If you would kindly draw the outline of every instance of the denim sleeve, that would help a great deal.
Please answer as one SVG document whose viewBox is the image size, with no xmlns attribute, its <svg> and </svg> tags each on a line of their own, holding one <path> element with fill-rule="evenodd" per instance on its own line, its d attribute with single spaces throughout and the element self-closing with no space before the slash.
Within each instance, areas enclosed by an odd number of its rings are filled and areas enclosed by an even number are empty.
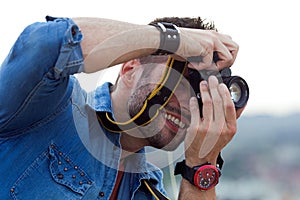
<svg viewBox="0 0 300 200">
<path fill-rule="evenodd" d="M 72 82 L 69 75 L 82 71 L 83 67 L 83 58 L 80 43 L 83 37 L 77 25 L 71 19 L 65 18 L 57 18 L 47 17 L 47 22 L 39 22 L 32 24 L 25 28 L 16 41 L 0 68 L 0 138 L 13 136 L 32 128 L 61 110 L 66 104 L 70 98 L 72 90 Z"/>
</svg>

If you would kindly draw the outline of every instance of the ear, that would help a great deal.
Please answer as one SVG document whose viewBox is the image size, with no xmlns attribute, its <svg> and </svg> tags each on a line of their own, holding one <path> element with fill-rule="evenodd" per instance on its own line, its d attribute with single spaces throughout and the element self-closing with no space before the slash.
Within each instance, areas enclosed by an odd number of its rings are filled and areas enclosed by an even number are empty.
<svg viewBox="0 0 300 200">
<path fill-rule="evenodd" d="M 135 82 L 135 80 L 137 76 L 137 72 L 140 67 L 140 62 L 136 59 L 134 59 L 124 63 L 121 68 L 120 72 L 120 76 L 123 81 L 128 87 L 132 87 Z"/>
</svg>

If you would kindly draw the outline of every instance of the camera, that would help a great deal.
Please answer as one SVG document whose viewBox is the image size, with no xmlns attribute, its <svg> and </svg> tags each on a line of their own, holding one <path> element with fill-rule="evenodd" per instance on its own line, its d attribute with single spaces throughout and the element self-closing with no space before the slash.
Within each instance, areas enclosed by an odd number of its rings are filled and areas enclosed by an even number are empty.
<svg viewBox="0 0 300 200">
<path fill-rule="evenodd" d="M 191 93 L 195 96 L 197 97 L 200 110 L 201 113 L 202 109 L 202 102 L 199 84 L 202 80 L 207 80 L 209 76 L 213 75 L 216 76 L 219 81 L 219 83 L 224 83 L 227 87 L 230 93 L 232 99 L 234 103 L 236 109 L 242 108 L 246 105 L 249 98 L 249 88 L 247 83 L 244 79 L 239 76 L 231 76 L 232 73 L 230 68 L 228 67 L 220 71 L 206 70 L 200 70 L 200 71 L 188 68 L 189 81 L 192 90 Z"/>
</svg>

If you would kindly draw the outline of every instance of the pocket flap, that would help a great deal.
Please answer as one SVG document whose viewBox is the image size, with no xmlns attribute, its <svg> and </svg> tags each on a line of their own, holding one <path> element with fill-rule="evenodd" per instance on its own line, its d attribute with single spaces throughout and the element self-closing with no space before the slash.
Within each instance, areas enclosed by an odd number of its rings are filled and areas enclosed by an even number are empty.
<svg viewBox="0 0 300 200">
<path fill-rule="evenodd" d="M 49 167 L 51 175 L 55 182 L 57 182 L 57 183 L 65 186 L 77 193 L 84 195 L 85 193 L 90 187 L 93 183 L 93 182 L 88 176 L 80 167 L 79 165 L 74 164 L 70 158 L 60 151 L 57 149 L 56 145 L 52 144 L 49 149 L 49 157 L 50 163 Z"/>
</svg>

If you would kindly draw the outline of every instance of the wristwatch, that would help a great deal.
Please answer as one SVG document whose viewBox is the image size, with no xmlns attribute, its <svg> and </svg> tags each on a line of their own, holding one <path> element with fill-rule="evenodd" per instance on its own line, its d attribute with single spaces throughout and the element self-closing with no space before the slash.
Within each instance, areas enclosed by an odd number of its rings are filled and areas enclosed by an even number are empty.
<svg viewBox="0 0 300 200">
<path fill-rule="evenodd" d="M 184 178 L 201 190 L 204 191 L 211 189 L 217 185 L 219 181 L 219 177 L 221 176 L 221 171 L 215 166 L 207 162 L 207 163 L 198 166 L 190 167 L 185 164 L 185 160 L 183 160 L 183 161 L 176 164 L 175 171 L 175 175 L 181 174 L 183 178 Z"/>
</svg>

